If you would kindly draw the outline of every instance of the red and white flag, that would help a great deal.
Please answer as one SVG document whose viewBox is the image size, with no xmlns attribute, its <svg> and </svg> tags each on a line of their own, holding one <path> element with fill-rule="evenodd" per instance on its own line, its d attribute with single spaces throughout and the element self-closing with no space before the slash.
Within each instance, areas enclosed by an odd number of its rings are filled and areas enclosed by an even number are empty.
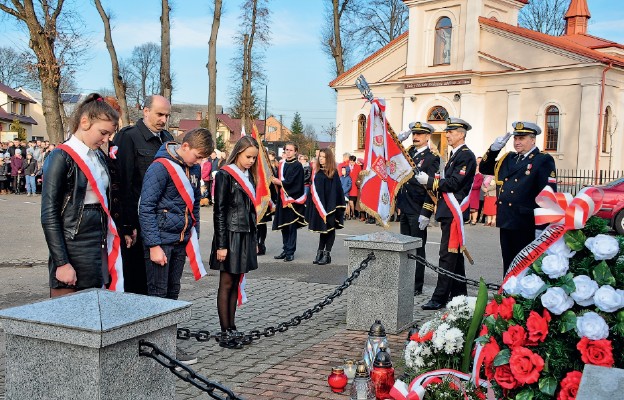
<svg viewBox="0 0 624 400">
<path fill-rule="evenodd" d="M 268 157 L 268 154 L 262 142 L 259 137 L 258 130 L 255 124 L 253 123 L 251 136 L 257 140 L 259 147 L 259 152 L 256 164 L 257 177 L 258 181 L 256 184 L 256 200 L 254 203 L 256 207 L 257 222 L 261 221 L 267 211 L 272 211 L 274 205 L 271 200 L 270 186 L 271 184 L 272 171 Z"/>
<path fill-rule="evenodd" d="M 390 216 L 394 213 L 395 198 L 401 186 L 413 176 L 413 167 L 403 147 L 387 122 L 385 114 L 385 100 L 374 98 L 371 102 L 371 108 L 366 131 L 364 168 L 369 173 L 364 177 L 361 187 L 360 207 L 373 216 L 387 228 Z"/>
</svg>

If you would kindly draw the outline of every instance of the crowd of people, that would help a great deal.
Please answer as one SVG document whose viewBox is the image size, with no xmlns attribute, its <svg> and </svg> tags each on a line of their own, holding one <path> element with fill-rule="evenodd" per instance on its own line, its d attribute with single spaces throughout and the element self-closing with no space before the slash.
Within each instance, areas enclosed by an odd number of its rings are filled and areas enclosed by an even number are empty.
<svg viewBox="0 0 624 400">
<path fill-rule="evenodd" d="M 0 142 L 0 195 L 15 194 L 25 194 L 30 197 L 41 193 L 41 177 L 43 164 L 55 146 L 48 141 L 35 140 L 29 141 L 17 139 L 6 142 Z"/>
</svg>

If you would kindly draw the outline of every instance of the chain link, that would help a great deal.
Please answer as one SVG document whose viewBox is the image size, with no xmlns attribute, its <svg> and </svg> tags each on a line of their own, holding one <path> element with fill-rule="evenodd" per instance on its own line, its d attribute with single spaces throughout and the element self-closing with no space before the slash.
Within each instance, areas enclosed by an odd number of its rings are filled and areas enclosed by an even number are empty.
<svg viewBox="0 0 624 400">
<path fill-rule="evenodd" d="M 246 345 L 251 344 L 254 340 L 258 340 L 262 337 L 270 337 L 276 334 L 285 332 L 291 327 L 297 326 L 305 320 L 309 320 L 317 313 L 323 310 L 323 308 L 333 303 L 334 299 L 338 297 L 351 285 L 354 280 L 358 278 L 363 270 L 368 267 L 369 262 L 375 259 L 375 255 L 371 252 L 342 284 L 335 289 L 334 292 L 327 296 L 321 301 L 299 315 L 292 317 L 290 320 L 279 323 L 277 327 L 269 326 L 261 330 L 254 330 L 247 332 L 240 332 L 237 337 L 227 339 L 232 340 L 239 344 Z M 222 339 L 221 332 L 213 333 L 206 330 L 201 330 L 194 332 L 187 328 L 178 328 L 177 333 L 177 339 L 186 340 L 193 338 L 200 342 L 205 342 L 213 339 L 218 342 Z"/>
<path fill-rule="evenodd" d="M 178 378 L 194 386 L 207 393 L 211 398 L 219 400 L 243 400 L 226 387 L 218 383 L 210 381 L 203 376 L 198 374 L 191 368 L 165 353 L 155 344 L 145 340 L 139 340 L 139 355 L 154 359 L 160 364 L 166 368 Z M 222 393 L 225 397 L 221 396 Z"/>
<path fill-rule="evenodd" d="M 455 280 L 472 286 L 479 287 L 481 281 L 479 281 L 462 276 L 446 270 L 438 266 L 436 266 L 430 263 L 424 258 L 418 255 L 408 254 L 408 258 L 415 260 L 421 263 L 434 271 L 439 274 L 447 276 Z M 500 289 L 500 285 L 491 283 L 486 283 L 486 287 L 491 290 L 497 291 Z"/>
</svg>

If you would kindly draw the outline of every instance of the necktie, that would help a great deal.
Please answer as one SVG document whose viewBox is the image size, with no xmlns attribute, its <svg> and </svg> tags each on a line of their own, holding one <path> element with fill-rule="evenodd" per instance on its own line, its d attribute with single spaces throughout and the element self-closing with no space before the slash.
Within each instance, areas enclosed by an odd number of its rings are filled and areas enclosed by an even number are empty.
<svg viewBox="0 0 624 400">
<path fill-rule="evenodd" d="M 524 159 L 523 155 L 521 154 L 517 154 L 516 159 L 516 163 L 517 163 Z"/>
</svg>

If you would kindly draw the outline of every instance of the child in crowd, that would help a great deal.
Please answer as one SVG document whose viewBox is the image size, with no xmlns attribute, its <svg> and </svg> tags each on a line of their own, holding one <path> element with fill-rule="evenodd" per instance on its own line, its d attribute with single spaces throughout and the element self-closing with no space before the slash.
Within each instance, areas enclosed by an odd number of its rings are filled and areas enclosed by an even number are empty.
<svg viewBox="0 0 624 400">
<path fill-rule="evenodd" d="M 346 219 L 351 219 L 351 215 L 353 214 L 353 210 L 351 209 L 351 205 L 349 201 L 349 193 L 351 189 L 352 185 L 351 178 L 347 172 L 347 167 L 341 167 L 341 173 L 340 180 L 345 199 L 346 209 Z"/>
</svg>

